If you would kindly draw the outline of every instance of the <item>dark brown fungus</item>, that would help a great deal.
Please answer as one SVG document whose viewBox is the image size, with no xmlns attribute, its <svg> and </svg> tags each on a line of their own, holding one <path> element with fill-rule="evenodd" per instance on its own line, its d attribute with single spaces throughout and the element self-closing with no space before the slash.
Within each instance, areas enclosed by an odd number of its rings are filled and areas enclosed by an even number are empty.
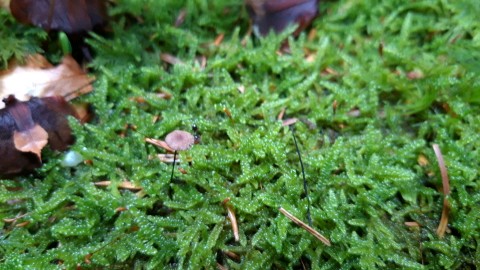
<svg viewBox="0 0 480 270">
<path fill-rule="evenodd" d="M 107 20 L 106 0 L 11 0 L 10 7 L 13 16 L 21 23 L 34 25 L 42 28 L 48 31 L 64 31 L 68 36 L 72 45 L 72 54 L 78 61 L 79 55 L 83 54 L 83 57 L 88 58 L 85 54 L 89 54 L 85 44 L 84 39 L 89 31 L 93 31 L 102 33 Z"/>
</svg>

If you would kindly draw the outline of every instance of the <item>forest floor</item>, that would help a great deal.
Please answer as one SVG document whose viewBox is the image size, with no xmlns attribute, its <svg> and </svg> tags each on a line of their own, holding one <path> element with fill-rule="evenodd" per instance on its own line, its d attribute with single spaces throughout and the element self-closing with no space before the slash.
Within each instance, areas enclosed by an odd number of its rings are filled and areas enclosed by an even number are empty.
<svg viewBox="0 0 480 270">
<path fill-rule="evenodd" d="M 61 165 L 66 153 L 45 151 L 43 166 L 35 172 L 0 182 L 0 263 L 2 269 L 127 269 L 397 269 L 474 269 L 480 267 L 480 38 L 480 5 L 474 0 L 449 1 L 349 0 L 321 2 L 320 15 L 298 38 L 291 38 L 292 28 L 280 35 L 271 34 L 260 39 L 249 33 L 249 18 L 241 0 L 187 0 L 181 1 L 117 0 L 109 8 L 110 21 L 107 35 L 87 38 L 95 57 L 87 65 L 89 74 L 96 77 L 93 91 L 73 101 L 91 103 L 94 119 L 83 125 L 70 118 L 76 141 L 71 147 L 85 161 L 70 169 Z M 42 53 L 55 64 L 63 57 L 58 40 L 40 29 L 18 24 L 6 10 L 0 10 L 0 66 L 5 70 L 10 59 L 22 59 L 29 53 Z M 196 125 L 201 142 L 178 154 L 172 179 L 172 157 L 163 149 L 145 141 L 146 137 L 162 140 L 175 129 L 190 131 Z M 280 206 L 307 224 L 309 210 L 313 228 L 330 240 L 329 247 L 279 212 Z M 301 165 L 293 135 L 298 143 L 309 193 L 305 194 Z M 187 11 L 183 24 L 174 24 L 182 10 Z M 434 145 L 441 151 L 446 166 L 439 166 L 439 153 L 435 154 Z M 236 217 L 238 240 L 233 236 L 232 215 Z M 286 38 L 290 47 L 289 53 L 279 50 Z M 448 196 L 443 195 L 447 182 L 451 188 Z M 287 127 L 282 120 L 296 122 Z M 440 172 L 445 168 L 449 181 Z"/>
</svg>

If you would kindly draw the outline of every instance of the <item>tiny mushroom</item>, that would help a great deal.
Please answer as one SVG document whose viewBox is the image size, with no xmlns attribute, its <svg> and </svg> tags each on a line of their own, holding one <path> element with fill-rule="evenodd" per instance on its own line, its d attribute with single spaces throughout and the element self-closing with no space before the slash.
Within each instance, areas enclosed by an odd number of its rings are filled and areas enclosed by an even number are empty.
<svg viewBox="0 0 480 270">
<path fill-rule="evenodd" d="M 169 147 L 176 151 L 180 151 L 189 149 L 195 142 L 195 139 L 193 135 L 188 132 L 180 130 L 174 130 L 165 137 L 165 141 Z"/>
<path fill-rule="evenodd" d="M 174 159 L 172 167 L 171 178 L 170 180 L 172 180 L 174 175 L 174 171 L 177 151 L 180 151 L 189 149 L 195 142 L 195 137 L 191 134 L 188 132 L 180 130 L 174 130 L 166 136 L 165 141 L 168 146 L 174 150 Z"/>
</svg>

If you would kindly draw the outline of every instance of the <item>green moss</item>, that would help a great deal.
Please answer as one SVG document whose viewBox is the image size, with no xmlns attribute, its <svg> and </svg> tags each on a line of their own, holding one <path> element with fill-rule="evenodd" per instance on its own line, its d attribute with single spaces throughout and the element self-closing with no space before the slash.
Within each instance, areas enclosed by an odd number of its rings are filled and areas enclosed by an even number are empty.
<svg viewBox="0 0 480 270">
<path fill-rule="evenodd" d="M 478 6 L 473 0 L 451 3 L 447 1 L 331 1 L 321 4 L 322 15 L 314 23 L 316 34 L 312 39 L 305 33 L 297 39 L 289 39 L 291 54 L 277 54 L 278 49 L 288 33 L 259 40 L 245 35 L 248 27 L 247 15 L 240 1 L 155 1 L 123 0 L 110 10 L 112 32 L 108 38 L 93 36 L 88 40 L 97 56 L 89 65 L 97 79 L 94 92 L 79 99 L 93 104 L 96 116 L 93 122 L 82 126 L 72 120 L 77 142 L 71 147 L 92 162 L 69 169 L 61 167 L 62 153 L 47 152 L 45 165 L 35 173 L 0 184 L 0 264 L 9 269 L 103 268 L 190 269 L 215 268 L 217 263 L 232 269 L 290 269 L 304 267 L 314 269 L 382 269 L 389 268 L 426 269 L 473 269 L 479 266 L 479 220 L 480 93 L 478 60 L 480 25 L 476 17 Z M 174 129 L 188 130 L 196 123 L 202 135 L 201 142 L 179 156 L 193 161 L 179 164 L 188 174 L 175 173 L 175 179 L 170 181 L 171 166 L 151 157 L 164 151 L 144 142 L 144 137 L 161 138 Z M 37 29 L 18 25 L 2 11 L 0 58 L 2 63 L 40 49 L 45 33 Z M 290 131 L 276 117 L 284 107 L 288 116 L 301 119 L 295 126 L 309 185 L 313 226 L 333 242 L 328 248 L 277 211 L 280 206 L 306 221 L 307 201 L 304 197 L 299 162 Z M 441 240 L 435 233 L 442 210 L 441 178 L 432 147 L 433 142 L 439 144 L 446 160 L 452 192 L 448 198 L 451 208 L 448 233 Z M 235 242 L 226 210 L 222 203 L 228 197 L 239 225 L 240 242 Z M 144 189 L 142 196 L 117 187 L 126 178 Z M 161 62 L 161 53 L 176 55 L 183 62 L 174 66 Z M 186 8 L 187 16 L 183 25 L 177 28 L 172 25 L 181 8 Z M 106 180 L 113 182 L 108 188 L 97 187 L 92 183 Z M 171 100 L 158 99 L 158 91 L 171 93 Z M 422 78 L 407 79 L 410 71 L 422 72 Z M 207 65 L 203 70 L 197 59 L 200 55 L 207 57 Z M 218 47 L 211 43 L 221 33 L 226 35 Z M 418 221 L 420 228 L 405 226 L 408 221 Z M 53 59 L 60 53 L 52 49 L 45 53 Z M 15 223 L 4 219 L 26 214 Z M 307 50 L 315 56 L 312 61 L 305 61 Z M 420 166 L 418 159 L 422 155 L 429 163 Z M 236 253 L 240 259 L 228 257 L 226 251 Z M 144 97 L 145 103 L 135 102 L 135 97 Z"/>
</svg>

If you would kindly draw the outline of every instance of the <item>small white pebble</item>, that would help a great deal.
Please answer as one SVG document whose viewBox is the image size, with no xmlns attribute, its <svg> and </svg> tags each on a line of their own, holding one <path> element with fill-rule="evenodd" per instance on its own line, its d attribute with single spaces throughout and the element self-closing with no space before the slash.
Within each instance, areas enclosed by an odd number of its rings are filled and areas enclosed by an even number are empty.
<svg viewBox="0 0 480 270">
<path fill-rule="evenodd" d="M 71 150 L 66 153 L 62 162 L 61 163 L 62 166 L 65 167 L 74 167 L 83 162 L 83 156 L 77 152 L 75 151 Z"/>
</svg>

